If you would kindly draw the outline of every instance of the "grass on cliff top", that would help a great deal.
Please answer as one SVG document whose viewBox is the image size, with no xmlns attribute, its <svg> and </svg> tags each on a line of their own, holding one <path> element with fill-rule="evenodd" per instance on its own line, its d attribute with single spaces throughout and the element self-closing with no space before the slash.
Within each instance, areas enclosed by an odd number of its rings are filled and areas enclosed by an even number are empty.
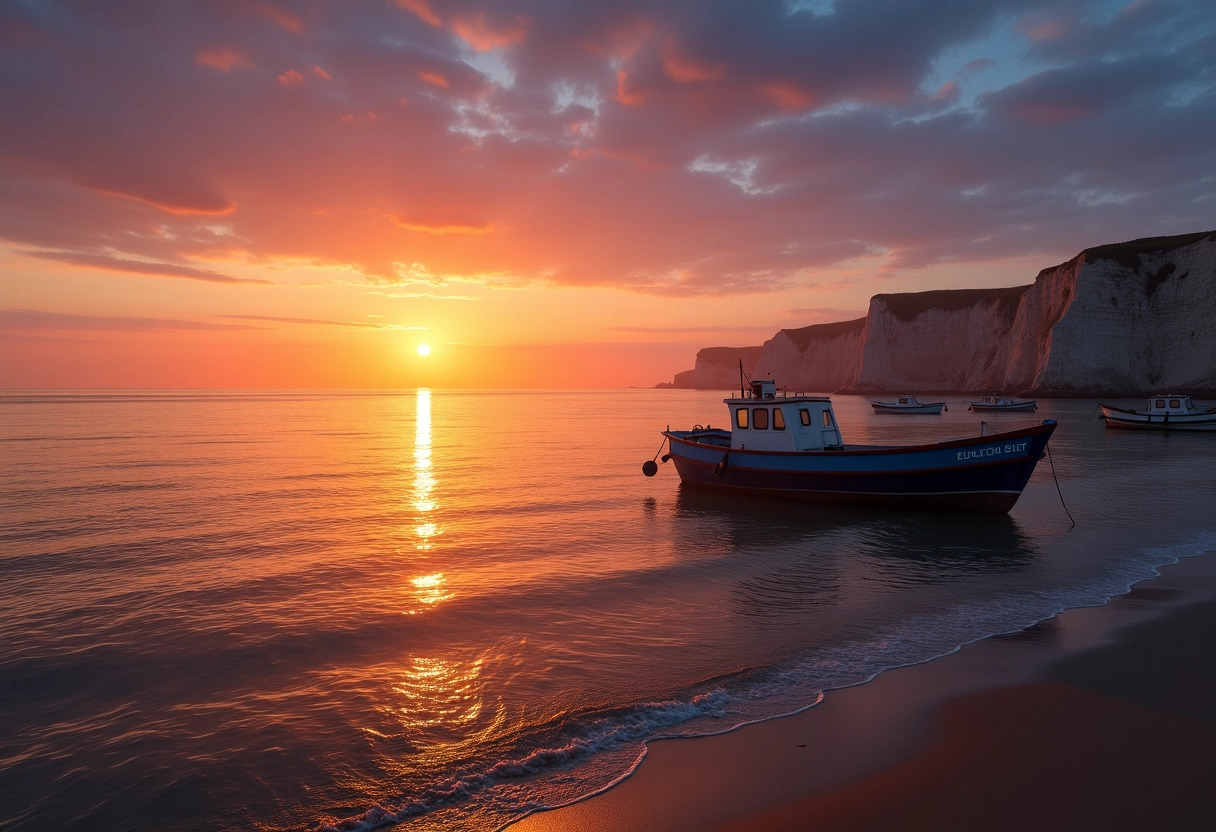
<svg viewBox="0 0 1216 832">
<path fill-rule="evenodd" d="M 1161 237 L 1142 238 L 1125 242 L 1103 245 L 1084 250 L 1076 257 L 1061 265 L 1065 265 L 1083 257 L 1091 261 L 1102 259 L 1111 260 L 1129 269 L 1135 269 L 1141 266 L 1140 255 L 1169 251 L 1207 239 L 1216 239 L 1216 231 L 1206 231 L 1189 234 Z"/>
<path fill-rule="evenodd" d="M 740 359 L 748 366 L 754 365 L 761 355 L 762 346 L 750 346 L 748 347 L 709 347 L 700 349 L 697 354 L 698 360 L 723 365 L 733 365 Z"/>
<path fill-rule="evenodd" d="M 828 341 L 853 332 L 863 330 L 867 317 L 857 319 L 848 321 L 809 325 L 805 327 L 781 330 L 798 346 L 800 350 L 805 350 L 812 342 L 821 341 Z"/>
<path fill-rule="evenodd" d="M 883 294 L 874 296 L 874 300 L 882 300 L 892 314 L 901 321 L 908 322 L 929 310 L 957 311 L 983 303 L 996 304 L 1000 313 L 1011 318 L 1015 314 L 1020 297 L 1030 288 L 1030 284 L 1022 286 L 993 289 L 970 289 L 936 290 L 914 293 Z"/>
</svg>

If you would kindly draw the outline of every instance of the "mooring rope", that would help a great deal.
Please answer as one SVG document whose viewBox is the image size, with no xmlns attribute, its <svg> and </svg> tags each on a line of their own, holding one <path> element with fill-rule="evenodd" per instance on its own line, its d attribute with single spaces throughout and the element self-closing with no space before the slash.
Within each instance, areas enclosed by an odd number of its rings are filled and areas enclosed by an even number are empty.
<svg viewBox="0 0 1216 832">
<path fill-rule="evenodd" d="M 663 449 L 664 445 L 668 442 L 669 436 L 668 438 L 665 434 L 664 438 L 655 454 L 652 458 L 652 461 L 658 458 L 659 454 Z"/>
<path fill-rule="evenodd" d="M 1054 462 L 1051 454 L 1050 445 L 1046 446 L 1047 454 L 1056 486 L 1062 505 L 1072 524 L 1072 528 L 1076 526 L 1075 521 L 1066 506 L 1058 480 L 1054 466 Z"/>
</svg>

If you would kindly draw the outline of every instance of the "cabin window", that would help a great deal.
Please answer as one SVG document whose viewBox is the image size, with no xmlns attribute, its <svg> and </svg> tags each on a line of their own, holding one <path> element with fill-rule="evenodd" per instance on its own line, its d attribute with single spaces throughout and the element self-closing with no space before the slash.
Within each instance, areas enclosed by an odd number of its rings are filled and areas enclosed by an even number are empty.
<svg viewBox="0 0 1216 832">
<path fill-rule="evenodd" d="M 783 414 L 780 408 L 774 408 L 772 416 L 773 414 L 772 426 L 774 430 L 785 430 L 786 427 Z"/>
<path fill-rule="evenodd" d="M 1164 408 L 1165 406 L 1165 400 L 1163 399 L 1157 399 L 1156 401 L 1156 405 L 1154 405 L 1158 408 Z"/>
<path fill-rule="evenodd" d="M 1180 407 L 1180 403 L 1178 399 L 1170 399 L 1170 407 L 1175 409 Z"/>
<path fill-rule="evenodd" d="M 811 422 L 811 417 L 808 409 L 800 407 L 799 412 L 801 424 L 804 426 L 810 426 Z"/>
<path fill-rule="evenodd" d="M 832 419 L 830 411 L 826 410 L 822 410 L 822 420 L 824 428 L 832 428 Z"/>
<path fill-rule="evenodd" d="M 744 430 L 748 429 L 748 410 L 745 408 L 738 408 L 736 411 L 736 427 Z"/>
<path fill-rule="evenodd" d="M 768 429 L 769 417 L 769 412 L 767 408 L 754 408 L 752 413 L 753 425 L 753 429 L 760 430 L 764 430 Z"/>
</svg>

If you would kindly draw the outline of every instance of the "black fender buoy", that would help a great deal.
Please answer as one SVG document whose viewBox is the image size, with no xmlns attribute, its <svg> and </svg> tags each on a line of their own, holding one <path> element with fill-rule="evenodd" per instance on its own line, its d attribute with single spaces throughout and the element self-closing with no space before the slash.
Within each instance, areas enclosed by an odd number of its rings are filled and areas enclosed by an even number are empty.
<svg viewBox="0 0 1216 832">
<path fill-rule="evenodd" d="M 654 460 L 646 460 L 642 466 L 642 471 L 646 477 L 651 477 L 655 476 L 658 470 L 658 467 Z"/>
<path fill-rule="evenodd" d="M 944 412 L 948 412 L 948 405 L 943 405 L 943 410 Z"/>
<path fill-rule="evenodd" d="M 661 461 L 664 463 L 668 462 L 671 458 L 671 454 L 665 454 L 661 457 Z"/>
<path fill-rule="evenodd" d="M 724 478 L 727 472 L 729 464 L 729 452 L 724 454 L 724 455 L 721 463 L 714 467 L 714 474 L 720 478 Z"/>
</svg>

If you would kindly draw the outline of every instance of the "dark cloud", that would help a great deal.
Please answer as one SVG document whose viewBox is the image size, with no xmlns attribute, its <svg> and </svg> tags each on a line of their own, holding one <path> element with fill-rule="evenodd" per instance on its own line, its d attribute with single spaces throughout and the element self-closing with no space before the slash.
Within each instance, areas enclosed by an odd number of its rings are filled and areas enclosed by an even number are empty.
<svg viewBox="0 0 1216 832">
<path fill-rule="evenodd" d="M 1116 109 L 1135 107 L 1137 114 L 1151 110 L 1176 87 L 1192 79 L 1194 75 L 1182 60 L 1159 57 L 1141 57 L 1046 70 L 1014 85 L 980 96 L 978 103 L 980 107 L 997 116 L 1010 120 L 1051 127 L 1091 118 Z"/>
</svg>

